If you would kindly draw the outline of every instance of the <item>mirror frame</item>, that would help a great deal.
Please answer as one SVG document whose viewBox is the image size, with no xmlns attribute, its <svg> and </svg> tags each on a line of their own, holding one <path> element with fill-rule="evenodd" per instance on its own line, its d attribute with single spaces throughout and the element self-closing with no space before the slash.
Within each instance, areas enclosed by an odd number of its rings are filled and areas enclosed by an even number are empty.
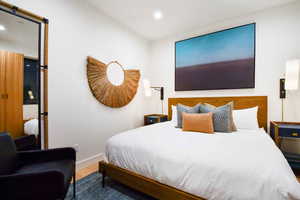
<svg viewBox="0 0 300 200">
<path fill-rule="evenodd" d="M 46 18 L 37 15 L 25 10 L 13 5 L 3 1 L 0 1 L 0 8 L 5 12 L 7 12 L 13 15 L 27 19 L 42 24 L 44 24 L 43 51 L 43 59 L 40 55 L 39 57 L 40 63 L 40 70 L 43 75 L 43 97 L 39 97 L 40 99 L 43 98 L 43 105 L 41 109 L 41 102 L 40 102 L 39 117 L 40 115 L 39 120 L 43 120 L 43 144 L 42 148 L 44 149 L 48 149 L 49 140 L 48 139 L 48 44 L 49 24 L 49 20 Z M 41 54 L 42 48 L 41 50 L 42 42 L 40 37 L 39 41 L 39 54 Z M 41 27 L 40 29 L 40 35 L 41 37 Z"/>
</svg>

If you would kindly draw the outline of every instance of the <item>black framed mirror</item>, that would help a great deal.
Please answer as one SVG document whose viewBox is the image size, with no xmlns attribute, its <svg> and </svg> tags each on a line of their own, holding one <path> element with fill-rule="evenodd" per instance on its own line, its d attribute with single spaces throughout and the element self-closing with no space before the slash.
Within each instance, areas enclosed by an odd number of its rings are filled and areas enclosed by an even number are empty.
<svg viewBox="0 0 300 200">
<path fill-rule="evenodd" d="M 47 65 L 48 48 L 47 44 L 48 34 L 44 31 L 48 31 L 48 20 L 45 20 L 28 12 L 5 3 L 0 3 L 0 132 L 7 132 L 15 139 L 26 136 L 34 136 L 36 139 L 36 149 L 47 148 L 48 144 L 47 117 L 48 112 L 46 107 L 47 103 L 47 72 L 48 67 L 45 67 L 45 62 Z"/>
</svg>

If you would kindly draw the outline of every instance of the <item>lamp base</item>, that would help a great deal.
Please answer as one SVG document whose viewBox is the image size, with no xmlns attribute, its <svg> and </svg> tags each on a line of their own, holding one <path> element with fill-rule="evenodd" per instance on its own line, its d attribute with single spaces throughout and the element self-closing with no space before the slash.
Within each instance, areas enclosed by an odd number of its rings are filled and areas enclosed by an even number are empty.
<svg viewBox="0 0 300 200">
<path fill-rule="evenodd" d="M 281 103 L 282 104 L 281 107 L 281 121 L 284 122 L 284 99 L 280 99 L 282 100 Z"/>
<path fill-rule="evenodd" d="M 281 99 L 285 99 L 286 97 L 285 83 L 285 79 L 283 78 L 281 79 L 280 80 L 280 97 Z"/>
</svg>

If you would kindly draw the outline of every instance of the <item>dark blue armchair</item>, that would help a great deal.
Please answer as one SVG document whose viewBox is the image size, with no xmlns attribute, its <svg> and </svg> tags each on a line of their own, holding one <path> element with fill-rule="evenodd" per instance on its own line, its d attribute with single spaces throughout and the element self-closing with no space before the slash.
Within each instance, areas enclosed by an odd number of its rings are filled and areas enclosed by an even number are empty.
<svg viewBox="0 0 300 200">
<path fill-rule="evenodd" d="M 75 198 L 75 169 L 76 153 L 73 148 L 62 148 L 46 150 L 28 151 L 21 151 L 17 152 L 15 144 L 11 137 L 5 133 L 0 134 L 0 200 L 20 200 L 18 199 L 27 200 L 51 200 L 64 199 L 68 190 L 72 178 L 73 178 L 74 200 Z"/>
</svg>

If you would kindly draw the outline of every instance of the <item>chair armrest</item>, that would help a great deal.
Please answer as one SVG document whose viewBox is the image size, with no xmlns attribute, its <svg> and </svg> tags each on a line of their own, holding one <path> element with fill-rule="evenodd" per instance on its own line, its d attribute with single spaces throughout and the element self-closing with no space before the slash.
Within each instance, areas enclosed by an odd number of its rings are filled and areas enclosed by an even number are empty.
<svg viewBox="0 0 300 200">
<path fill-rule="evenodd" d="M 20 165 L 24 165 L 28 164 L 44 162 L 56 161 L 63 160 L 71 160 L 76 161 L 76 151 L 72 148 L 57 148 L 55 149 L 44 150 L 30 151 L 23 151 L 17 152 L 17 154 L 19 162 Z"/>
<path fill-rule="evenodd" d="M 43 172 L 29 173 L 0 176 L 1 199 L 43 199 L 56 199 L 61 198 L 64 194 L 65 190 L 64 183 L 64 176 L 61 172 L 57 171 L 45 171 Z"/>
</svg>

